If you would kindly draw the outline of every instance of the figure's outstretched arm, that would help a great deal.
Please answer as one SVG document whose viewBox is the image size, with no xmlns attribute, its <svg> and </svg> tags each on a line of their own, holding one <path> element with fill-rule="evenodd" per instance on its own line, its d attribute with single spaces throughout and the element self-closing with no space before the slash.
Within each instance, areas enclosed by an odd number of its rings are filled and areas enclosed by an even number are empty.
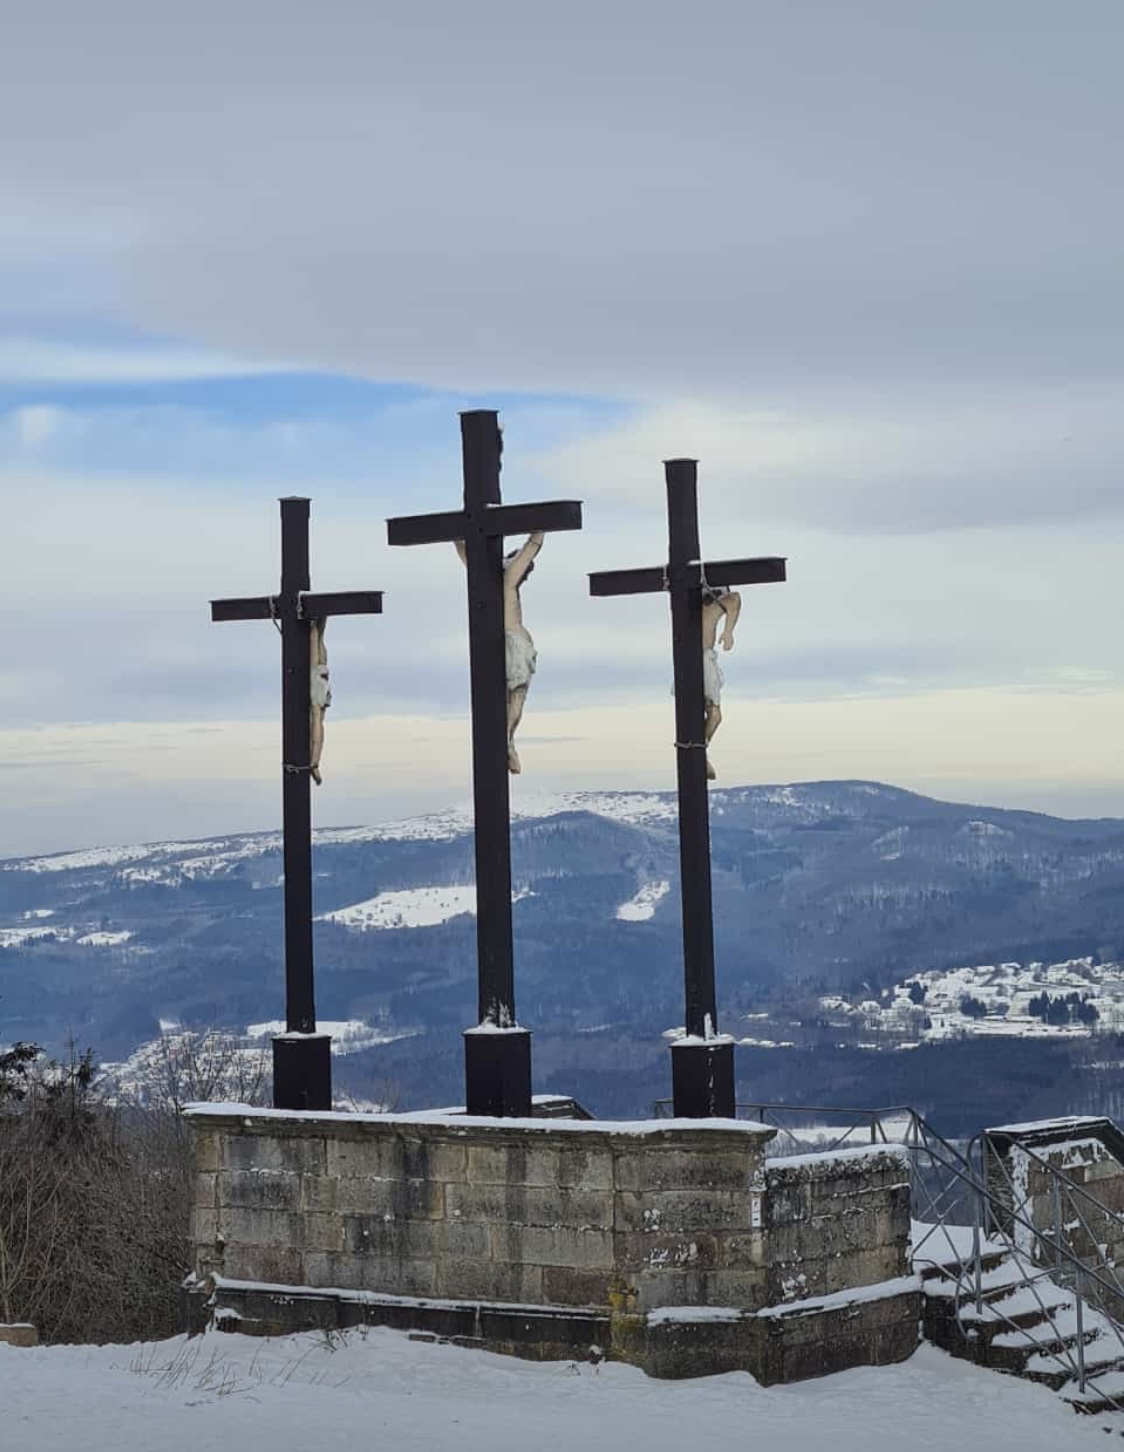
<svg viewBox="0 0 1124 1452">
<path fill-rule="evenodd" d="M 516 554 L 505 570 L 506 581 L 515 588 L 519 586 L 542 547 L 544 540 L 544 532 L 536 531 L 529 536 L 526 542 Z"/>
<path fill-rule="evenodd" d="M 455 540 L 455 547 L 461 561 L 467 568 L 467 552 L 466 545 L 464 540 Z"/>
<path fill-rule="evenodd" d="M 731 651 L 734 645 L 734 632 L 742 609 L 742 598 L 739 592 L 729 592 L 720 599 L 719 603 L 723 610 L 723 617 L 721 641 L 724 651 Z"/>
</svg>

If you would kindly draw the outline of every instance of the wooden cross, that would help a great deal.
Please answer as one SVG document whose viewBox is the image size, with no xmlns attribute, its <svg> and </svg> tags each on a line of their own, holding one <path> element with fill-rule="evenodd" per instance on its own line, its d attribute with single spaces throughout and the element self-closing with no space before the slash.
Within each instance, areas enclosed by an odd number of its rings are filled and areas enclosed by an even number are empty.
<svg viewBox="0 0 1124 1452">
<path fill-rule="evenodd" d="M 512 912 L 503 564 L 504 535 L 581 529 L 581 502 L 571 501 L 502 505 L 500 483 L 502 439 L 495 410 L 461 413 L 464 509 L 388 520 L 388 542 L 394 547 L 463 540 L 468 594 L 477 915 L 478 1026 L 465 1033 L 466 1107 L 469 1114 L 527 1117 L 531 1110 L 530 1034 L 518 1025 L 515 1011 Z"/>
<path fill-rule="evenodd" d="M 673 644 L 679 830 L 686 1017 L 686 1037 L 672 1044 L 674 1113 L 678 1117 L 735 1117 L 733 1040 L 718 1034 L 715 985 L 711 869 L 706 764 L 704 676 L 702 632 L 703 593 L 720 587 L 785 581 L 787 564 L 782 557 L 702 562 L 699 540 L 696 460 L 680 459 L 665 462 L 669 532 L 669 564 L 653 568 L 596 573 L 590 576 L 591 595 L 604 596 L 666 591 L 670 597 Z"/>
<path fill-rule="evenodd" d="M 310 779 L 312 771 L 311 724 L 311 634 L 313 623 L 334 615 L 382 613 L 382 592 L 368 591 L 322 594 L 310 593 L 309 536 L 310 500 L 294 497 L 280 500 L 282 547 L 281 583 L 278 595 L 211 601 L 212 621 L 273 620 L 281 635 L 282 671 L 282 755 L 286 1034 L 273 1038 L 273 1106 L 288 1109 L 330 1109 L 332 1104 L 330 1036 L 317 1033 L 314 997 Z"/>
</svg>

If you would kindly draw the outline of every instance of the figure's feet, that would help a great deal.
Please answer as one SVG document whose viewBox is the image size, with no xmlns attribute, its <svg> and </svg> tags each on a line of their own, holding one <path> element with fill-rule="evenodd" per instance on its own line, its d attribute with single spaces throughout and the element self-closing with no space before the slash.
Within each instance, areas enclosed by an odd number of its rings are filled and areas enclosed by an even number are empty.
<svg viewBox="0 0 1124 1452">
<path fill-rule="evenodd" d="M 520 759 L 513 745 L 509 745 L 508 750 L 508 769 L 511 774 L 521 774 L 521 764 Z"/>
<path fill-rule="evenodd" d="M 712 781 L 717 779 L 717 772 L 708 757 L 706 765 L 706 775 L 707 779 Z"/>
</svg>

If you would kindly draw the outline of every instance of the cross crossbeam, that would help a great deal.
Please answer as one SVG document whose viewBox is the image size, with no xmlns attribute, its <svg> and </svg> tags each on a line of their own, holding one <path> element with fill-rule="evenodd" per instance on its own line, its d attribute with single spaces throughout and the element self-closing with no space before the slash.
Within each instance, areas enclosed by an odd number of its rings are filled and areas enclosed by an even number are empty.
<svg viewBox="0 0 1124 1452">
<path fill-rule="evenodd" d="M 211 621 L 274 620 L 280 632 L 282 661 L 282 772 L 286 1012 L 286 1033 L 273 1039 L 274 1107 L 292 1109 L 328 1109 L 332 1107 L 330 1037 L 316 1031 L 312 915 L 311 819 L 310 781 L 313 769 L 311 720 L 312 626 L 332 615 L 382 613 L 383 592 L 367 591 L 318 594 L 310 591 L 309 536 L 310 501 L 306 498 L 281 499 L 282 566 L 280 588 L 277 594 L 211 601 Z"/>
<path fill-rule="evenodd" d="M 308 621 L 346 614 L 382 614 L 383 592 L 369 591 L 320 594 L 302 591 L 297 594 L 296 615 L 298 620 Z M 267 619 L 281 619 L 286 604 L 283 594 L 211 601 L 212 623 L 233 621 Z"/>
<path fill-rule="evenodd" d="M 786 561 L 778 556 L 726 561 L 694 562 L 685 567 L 684 583 L 690 588 L 708 588 L 712 582 L 729 586 L 781 582 L 786 578 Z M 600 597 L 667 592 L 670 587 L 669 566 L 602 572 L 590 575 L 590 594 Z"/>
<path fill-rule="evenodd" d="M 669 594 L 672 624 L 685 997 L 686 1037 L 672 1046 L 674 1113 L 682 1117 L 734 1117 L 735 1111 L 733 1041 L 718 1034 L 715 978 L 706 739 L 706 693 L 703 651 L 703 596 L 738 585 L 784 582 L 787 562 L 780 556 L 704 562 L 701 558 L 697 500 L 697 460 L 681 459 L 665 462 L 669 537 L 668 563 L 663 566 L 591 574 L 590 594 L 601 597 L 660 592 Z"/>
<path fill-rule="evenodd" d="M 531 1108 L 530 1034 L 518 1026 L 515 1009 L 512 910 L 503 544 L 504 535 L 581 529 L 583 516 L 578 500 L 502 505 L 500 482 L 502 439 L 496 411 L 480 410 L 461 414 L 464 502 L 462 510 L 389 519 L 387 540 L 392 547 L 463 541 L 468 593 L 477 913 L 478 1027 L 465 1032 L 466 1104 L 469 1113 L 508 1116 L 529 1116 Z"/>
</svg>

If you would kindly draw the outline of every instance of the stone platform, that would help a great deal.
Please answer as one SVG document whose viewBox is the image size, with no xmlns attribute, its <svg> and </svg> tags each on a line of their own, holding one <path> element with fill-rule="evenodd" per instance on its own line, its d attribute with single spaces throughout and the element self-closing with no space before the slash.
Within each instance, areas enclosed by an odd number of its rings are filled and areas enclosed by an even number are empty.
<svg viewBox="0 0 1124 1452">
<path fill-rule="evenodd" d="M 379 1324 L 530 1357 L 607 1357 L 634 1362 L 657 1376 L 685 1376 L 744 1368 L 765 1382 L 792 1380 L 849 1366 L 902 1360 L 918 1343 L 919 1291 L 908 1273 L 908 1166 L 901 1152 L 885 1147 L 771 1162 L 765 1154 L 774 1129 L 740 1121 L 653 1121 L 622 1123 L 556 1119 L 498 1120 L 453 1114 L 385 1115 L 302 1113 L 200 1104 L 186 1110 L 194 1139 L 196 1190 L 192 1227 L 197 1268 L 186 1289 L 190 1319 L 266 1335 L 313 1327 Z"/>
</svg>

